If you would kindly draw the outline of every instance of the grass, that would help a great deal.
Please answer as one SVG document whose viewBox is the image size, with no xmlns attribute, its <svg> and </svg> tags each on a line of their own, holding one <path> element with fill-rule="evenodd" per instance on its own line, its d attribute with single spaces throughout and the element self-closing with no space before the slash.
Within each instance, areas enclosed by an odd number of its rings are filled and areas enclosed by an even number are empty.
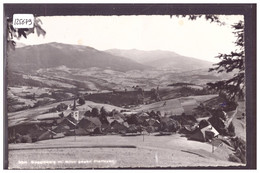
<svg viewBox="0 0 260 173">
<path fill-rule="evenodd" d="M 75 141 L 74 137 L 68 137 L 52 140 L 39 141 L 39 142 L 31 144 L 9 144 L 9 168 L 14 169 L 29 169 L 63 168 L 116 168 L 120 167 L 125 168 L 132 167 L 145 167 L 149 168 L 160 167 L 179 167 L 188 166 L 192 167 L 203 166 L 238 166 L 238 163 L 228 162 L 227 157 L 232 151 L 224 147 L 215 149 L 214 156 L 211 152 L 212 148 L 210 144 L 187 140 L 187 139 L 177 134 L 166 136 L 153 136 L 156 134 L 148 136 L 146 134 L 143 141 L 143 136 L 128 136 L 126 137 L 114 135 L 108 136 L 77 136 Z M 55 161 L 56 164 L 33 164 L 32 161 L 36 162 L 51 161 Z M 24 161 L 28 164 L 19 164 L 19 161 Z M 25 148 L 21 150 L 13 150 L 19 148 Z M 86 164 L 79 164 L 83 163 L 84 160 Z M 107 145 L 111 147 L 103 147 Z M 51 146 L 53 148 L 46 148 Z M 39 149 L 45 147 L 45 149 Z"/>
</svg>

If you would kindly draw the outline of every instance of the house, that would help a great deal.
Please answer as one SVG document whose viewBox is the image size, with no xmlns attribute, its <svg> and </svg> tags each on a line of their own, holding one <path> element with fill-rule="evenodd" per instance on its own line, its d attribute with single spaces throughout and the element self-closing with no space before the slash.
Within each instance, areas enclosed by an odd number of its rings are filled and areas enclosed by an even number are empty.
<svg viewBox="0 0 260 173">
<path fill-rule="evenodd" d="M 143 112 L 139 113 L 141 114 L 136 114 L 140 117 L 144 117 L 149 118 L 149 115 L 147 113 Z"/>
<path fill-rule="evenodd" d="M 66 120 L 68 119 L 64 119 L 64 121 L 58 125 L 57 126 L 53 126 L 52 130 L 54 131 L 52 132 L 59 133 L 63 133 L 65 135 L 69 135 L 71 130 L 75 128 L 72 124 L 71 126 L 69 121 Z"/>
<path fill-rule="evenodd" d="M 78 128 L 81 128 L 85 130 L 87 134 L 88 133 L 94 133 L 96 129 L 96 131 L 101 131 L 101 128 L 102 124 L 100 120 L 98 119 L 100 118 L 94 117 L 88 117 L 81 119 L 81 120 L 78 124 Z"/>
<path fill-rule="evenodd" d="M 193 125 L 183 125 L 181 129 L 180 128 L 179 133 L 190 135 L 198 128 L 198 126 L 196 123 L 195 125 L 191 126 Z"/>
<path fill-rule="evenodd" d="M 152 130 L 157 131 L 160 129 L 160 125 L 161 126 L 159 121 L 153 118 L 149 118 L 147 121 L 148 126 L 150 126 L 154 128 L 154 129 Z"/>
<path fill-rule="evenodd" d="M 90 133 L 90 132 L 81 127 L 77 127 L 75 130 L 75 135 L 89 135 Z"/>
<path fill-rule="evenodd" d="M 197 121 L 195 117 L 191 115 L 187 115 L 183 114 L 184 115 L 180 115 L 170 116 L 170 118 L 175 119 L 173 120 L 177 121 L 182 125 L 192 125 L 196 123 L 197 123 Z"/>
<path fill-rule="evenodd" d="M 115 120 L 110 124 L 110 128 L 106 130 L 108 131 L 106 132 L 115 133 L 126 133 L 128 129 L 129 126 L 127 122 L 122 122 L 122 123 L 116 120 Z"/>
<path fill-rule="evenodd" d="M 148 117 L 146 116 L 137 116 L 138 122 L 138 124 L 146 127 L 147 126 L 149 126 L 148 122 L 149 118 L 149 115 Z"/>
<path fill-rule="evenodd" d="M 137 133 L 138 131 L 138 126 L 134 124 L 133 124 L 129 125 L 129 126 L 126 132 L 129 133 Z"/>
<path fill-rule="evenodd" d="M 160 130 L 164 132 L 175 132 L 180 129 L 180 125 L 179 122 L 171 118 L 167 117 L 161 117 L 160 120 Z"/>
<path fill-rule="evenodd" d="M 84 118 L 85 111 L 80 111 L 76 110 L 71 112 L 71 117 L 73 118 L 78 122 L 83 118 Z"/>
<path fill-rule="evenodd" d="M 219 135 L 218 131 L 211 125 L 209 125 L 201 129 L 197 128 L 199 129 L 196 129 L 192 135 L 190 135 L 189 139 L 193 140 L 202 141 L 200 142 L 205 142 L 211 140 Z"/>
<path fill-rule="evenodd" d="M 107 117 L 107 121 L 109 122 L 110 125 L 113 121 L 116 121 L 120 123 L 123 123 L 125 121 L 119 116 L 114 116 L 112 117 Z"/>
<path fill-rule="evenodd" d="M 48 129 L 48 130 L 40 135 L 37 140 L 40 141 L 41 140 L 45 140 L 52 139 L 61 138 L 65 136 L 63 133 L 57 133 L 53 131 L 50 129 Z"/>
<path fill-rule="evenodd" d="M 26 135 L 30 136 L 30 137 L 34 143 L 34 141 L 37 141 L 38 136 L 39 136 L 47 130 L 43 128 L 38 124 L 33 124 L 29 122 L 24 122 L 24 123 L 13 127 L 13 130 L 11 131 L 9 132 L 13 133 L 12 136 L 14 139 L 15 141 L 16 139 L 16 135 L 18 134 L 23 136 Z M 9 129 L 11 130 L 9 127 L 8 131 Z"/>
<path fill-rule="evenodd" d="M 77 122 L 78 124 L 77 120 L 74 119 L 71 114 L 66 117 L 61 118 L 60 123 L 58 123 L 58 125 L 54 127 L 53 131 L 56 133 L 63 133 L 65 135 L 73 135 L 75 134 L 75 130 L 77 127 Z"/>
<path fill-rule="evenodd" d="M 128 117 L 127 118 L 126 122 L 129 124 L 131 124 L 138 125 L 139 123 L 138 118 L 136 114 L 133 114 Z"/>
<path fill-rule="evenodd" d="M 90 121 L 94 124 L 97 126 L 95 127 L 101 127 L 102 124 L 99 118 L 97 117 L 87 117 L 86 119 Z"/>
</svg>

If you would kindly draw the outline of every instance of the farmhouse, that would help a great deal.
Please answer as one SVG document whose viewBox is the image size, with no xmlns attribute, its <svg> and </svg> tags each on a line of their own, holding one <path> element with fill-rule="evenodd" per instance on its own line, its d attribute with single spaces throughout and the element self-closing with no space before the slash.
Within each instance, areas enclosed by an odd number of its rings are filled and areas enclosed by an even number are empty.
<svg viewBox="0 0 260 173">
<path fill-rule="evenodd" d="M 94 129 L 99 129 L 100 131 L 102 123 L 100 122 L 99 118 L 95 117 L 88 117 L 81 119 L 82 120 L 78 123 L 78 127 L 83 129 L 87 132 L 85 133 L 92 133 L 96 130 Z"/>
<path fill-rule="evenodd" d="M 64 134 L 62 133 L 56 133 L 53 131 L 49 129 L 47 131 L 42 134 L 38 137 L 38 141 L 42 140 L 53 139 L 60 138 L 64 137 Z"/>
<path fill-rule="evenodd" d="M 153 118 L 149 118 L 147 121 L 148 126 L 152 126 L 154 129 L 152 130 L 157 131 L 160 129 L 160 125 L 161 126 L 159 121 Z"/>
<path fill-rule="evenodd" d="M 111 123 L 110 124 L 109 128 L 107 128 L 107 132 L 114 133 L 126 133 L 128 129 L 129 126 L 127 122 L 121 122 L 117 120 L 115 120 Z"/>
<path fill-rule="evenodd" d="M 71 117 L 73 118 L 78 122 L 84 117 L 85 111 L 80 111 L 76 110 L 71 112 Z"/>
<path fill-rule="evenodd" d="M 199 128 L 195 130 L 195 131 L 190 137 L 191 140 L 195 140 L 199 141 L 204 142 L 211 140 L 219 135 L 218 131 L 211 125 L 209 125 L 201 129 L 199 129 Z"/>
</svg>

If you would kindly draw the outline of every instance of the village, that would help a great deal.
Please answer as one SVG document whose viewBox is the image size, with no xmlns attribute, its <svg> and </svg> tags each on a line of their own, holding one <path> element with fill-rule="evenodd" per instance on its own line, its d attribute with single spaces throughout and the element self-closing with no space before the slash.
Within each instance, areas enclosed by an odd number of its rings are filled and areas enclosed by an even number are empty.
<svg viewBox="0 0 260 173">
<path fill-rule="evenodd" d="M 238 149 L 237 143 L 240 139 L 236 137 L 234 126 L 232 123 L 233 118 L 237 115 L 237 105 L 227 104 L 216 107 L 208 111 L 209 105 L 219 100 L 219 96 L 210 98 L 199 105 L 192 105 L 196 113 L 185 114 L 184 112 L 178 115 L 160 111 L 164 109 L 172 109 L 175 105 L 168 105 L 177 102 L 165 101 L 159 101 L 150 105 L 146 105 L 133 109 L 125 109 L 121 107 L 112 106 L 104 104 L 91 105 L 90 102 L 80 97 L 71 101 L 62 102 L 51 108 L 49 107 L 40 115 L 29 118 L 21 118 L 19 122 L 17 119 L 10 120 L 8 130 L 8 143 L 12 144 L 23 143 L 37 143 L 37 141 L 50 140 L 72 136 L 87 136 L 105 136 L 109 135 L 130 136 L 155 136 L 170 136 L 176 134 L 180 134 L 189 140 L 211 143 L 218 141 L 217 146 L 223 143 L 227 144 L 231 147 Z M 238 162 L 246 162 L 242 159 L 245 155 L 244 149 L 239 149 L 239 154 L 233 156 L 233 161 Z M 153 105 L 154 109 L 147 109 Z M 239 147 L 245 147 L 243 144 Z M 201 114 L 200 116 L 195 114 Z"/>
</svg>

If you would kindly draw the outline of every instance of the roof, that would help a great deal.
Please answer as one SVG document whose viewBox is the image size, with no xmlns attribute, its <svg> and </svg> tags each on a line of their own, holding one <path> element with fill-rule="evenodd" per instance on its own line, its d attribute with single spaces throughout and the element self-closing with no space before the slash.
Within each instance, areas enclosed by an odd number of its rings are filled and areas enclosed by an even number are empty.
<svg viewBox="0 0 260 173">
<path fill-rule="evenodd" d="M 115 128 L 115 127 L 119 128 L 117 127 L 123 127 L 128 128 L 129 126 L 130 125 L 126 122 L 121 123 L 116 120 L 115 120 L 111 123 L 111 127 Z"/>
<path fill-rule="evenodd" d="M 68 115 L 77 121 L 79 121 L 83 118 L 84 118 L 85 111 L 71 111 L 70 115 Z"/>
<path fill-rule="evenodd" d="M 159 125 L 161 123 L 159 121 L 153 118 L 151 118 L 147 120 L 147 121 L 150 126 L 157 125 L 155 124 Z"/>
<path fill-rule="evenodd" d="M 214 137 L 220 134 L 218 132 L 212 125 L 209 125 L 201 129 L 201 131 L 204 135 L 205 138 L 205 133 L 206 131 L 211 132 L 213 132 L 214 136 Z"/>
<path fill-rule="evenodd" d="M 107 119 L 110 125 L 113 121 L 117 121 L 118 123 L 122 123 L 125 121 L 120 117 L 121 118 L 117 117 L 118 118 L 112 117 L 107 117 Z"/>
<path fill-rule="evenodd" d="M 140 112 L 142 113 L 138 114 L 139 117 L 144 116 L 144 117 L 148 117 L 150 116 L 146 113 L 144 112 Z"/>
<path fill-rule="evenodd" d="M 96 125 L 97 126 L 101 126 L 102 124 L 99 118 L 97 117 L 87 117 L 86 119 L 90 121 Z"/>
</svg>

